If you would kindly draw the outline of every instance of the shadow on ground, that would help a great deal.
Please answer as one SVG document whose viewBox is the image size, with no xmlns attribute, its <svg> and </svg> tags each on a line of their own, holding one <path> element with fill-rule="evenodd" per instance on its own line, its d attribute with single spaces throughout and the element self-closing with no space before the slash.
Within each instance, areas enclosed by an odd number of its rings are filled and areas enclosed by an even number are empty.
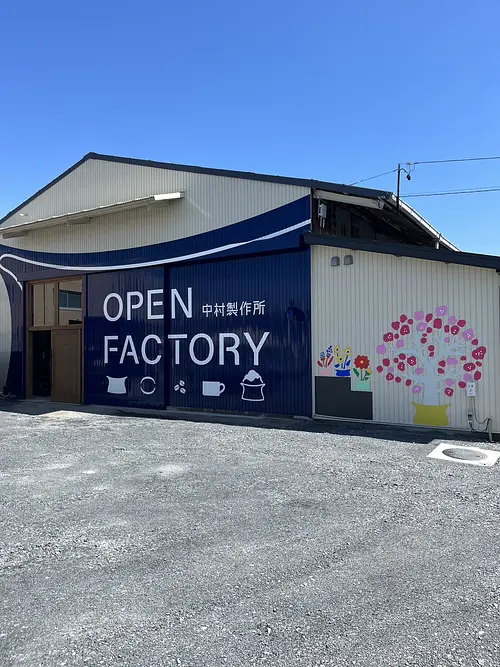
<svg viewBox="0 0 500 667">
<path fill-rule="evenodd" d="M 169 409 L 163 411 L 131 408 L 118 408 L 106 406 L 82 405 L 55 403 L 47 399 L 24 400 L 5 398 L 0 401 L 0 412 L 8 412 L 36 416 L 63 411 L 69 411 L 114 416 L 181 421 L 227 425 L 248 426 L 255 428 L 287 430 L 301 432 L 347 435 L 360 435 L 380 440 L 424 444 L 428 444 L 438 439 L 468 442 L 476 442 L 483 439 L 488 440 L 487 434 L 449 429 L 420 428 L 408 426 L 353 422 L 348 423 L 341 420 L 323 420 L 282 416 L 257 415 Z"/>
</svg>

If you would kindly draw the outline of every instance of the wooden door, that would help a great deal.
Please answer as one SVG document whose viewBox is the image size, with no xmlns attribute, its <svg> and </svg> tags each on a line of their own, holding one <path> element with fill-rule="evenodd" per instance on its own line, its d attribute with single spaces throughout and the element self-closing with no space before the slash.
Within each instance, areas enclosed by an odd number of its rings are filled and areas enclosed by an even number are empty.
<svg viewBox="0 0 500 667">
<path fill-rule="evenodd" d="M 52 400 L 58 402 L 77 403 L 81 403 L 81 331 L 78 329 L 70 329 L 64 330 L 52 330 Z"/>
</svg>

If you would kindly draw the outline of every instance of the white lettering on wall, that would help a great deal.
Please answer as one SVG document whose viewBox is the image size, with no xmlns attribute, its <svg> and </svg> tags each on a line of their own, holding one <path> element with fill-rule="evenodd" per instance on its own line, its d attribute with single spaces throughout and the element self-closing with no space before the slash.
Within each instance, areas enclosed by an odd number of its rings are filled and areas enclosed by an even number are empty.
<svg viewBox="0 0 500 667">
<path fill-rule="evenodd" d="M 176 301 L 178 302 L 186 317 L 188 318 L 192 318 L 192 289 L 190 286 L 187 291 L 187 299 L 188 303 L 187 306 L 180 296 L 180 295 L 177 289 L 171 289 L 171 319 L 176 319 Z"/>
<path fill-rule="evenodd" d="M 163 289 L 156 289 L 152 290 L 147 290 L 147 320 L 156 319 L 163 319 L 164 317 L 163 313 L 154 314 L 152 309 L 158 307 L 163 306 L 163 300 L 159 301 L 153 301 L 152 296 L 156 294 L 163 294 Z"/>
<path fill-rule="evenodd" d="M 174 340 L 174 363 L 179 366 L 180 360 L 180 346 L 179 339 L 187 339 L 187 334 L 169 334 L 168 339 Z"/>
<path fill-rule="evenodd" d="M 108 358 L 109 352 L 117 352 L 119 348 L 115 347 L 109 347 L 109 341 L 114 340 L 118 340 L 118 336 L 113 335 L 111 336 L 105 336 L 104 339 L 104 365 L 108 364 Z"/>
<path fill-rule="evenodd" d="M 103 309 L 104 315 L 108 321 L 113 322 L 117 321 L 122 316 L 123 310 L 123 301 L 120 295 L 116 293 L 111 293 L 106 296 L 103 305 Z M 111 316 L 108 311 L 108 303 L 112 298 L 117 300 L 118 304 L 118 312 L 116 316 Z"/>
<path fill-rule="evenodd" d="M 133 339 L 131 335 L 127 335 L 124 344 L 119 364 L 123 364 L 124 360 L 126 356 L 132 356 L 134 360 L 135 364 L 139 364 L 139 361 Z M 131 350 L 127 351 L 127 349 L 129 346 Z"/>
<path fill-rule="evenodd" d="M 155 340 L 158 344 L 162 344 L 161 338 L 155 334 L 150 334 L 145 337 L 142 343 L 141 350 L 141 354 L 144 361 L 148 364 L 154 365 L 158 363 L 161 359 L 161 354 L 158 354 L 155 359 L 151 360 L 146 353 L 146 346 L 149 340 Z"/>
<path fill-rule="evenodd" d="M 144 299 L 142 293 L 135 291 L 127 292 L 126 300 L 127 302 L 127 320 L 131 320 L 131 312 L 133 309 L 137 309 L 141 307 L 144 303 Z M 132 301 L 132 297 L 137 297 L 137 300 L 134 304 Z"/>
<path fill-rule="evenodd" d="M 245 332 L 244 335 L 250 346 L 253 352 L 254 360 L 254 365 L 257 366 L 259 365 L 259 353 L 263 345 L 267 339 L 270 333 L 269 331 L 264 333 L 257 346 L 256 346 L 248 332 Z"/>
<path fill-rule="evenodd" d="M 205 365 L 209 363 L 212 359 L 214 354 L 214 345 L 212 340 L 210 336 L 204 333 L 201 333 L 194 336 L 191 340 L 189 346 L 189 351 L 190 357 L 193 362 L 198 365 Z M 194 354 L 194 346 L 197 340 L 202 339 L 207 340 L 208 346 L 208 356 L 203 360 L 198 359 Z"/>
<path fill-rule="evenodd" d="M 225 363 L 225 351 L 234 353 L 234 365 L 240 365 L 240 358 L 239 353 L 237 349 L 240 343 L 240 339 L 238 335 L 233 333 L 220 333 L 219 336 L 219 365 L 223 366 Z M 230 338 L 233 342 L 233 345 L 225 346 L 225 340 Z"/>
</svg>

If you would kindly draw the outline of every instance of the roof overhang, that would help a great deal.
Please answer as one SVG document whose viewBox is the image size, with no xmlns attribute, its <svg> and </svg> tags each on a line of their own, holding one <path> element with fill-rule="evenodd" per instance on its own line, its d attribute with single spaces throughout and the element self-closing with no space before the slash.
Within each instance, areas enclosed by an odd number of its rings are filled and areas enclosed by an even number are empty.
<svg viewBox="0 0 500 667">
<path fill-rule="evenodd" d="M 175 192 L 171 193 L 157 194 L 145 197 L 119 202 L 90 209 L 85 209 L 58 216 L 27 221 L 4 228 L 0 228 L 0 236 L 5 239 L 26 236 L 28 233 L 49 227 L 64 224 L 68 226 L 83 224 L 87 224 L 96 218 L 116 213 L 145 207 L 151 209 L 165 206 L 174 201 L 181 200 L 184 196 L 184 192 Z"/>
</svg>

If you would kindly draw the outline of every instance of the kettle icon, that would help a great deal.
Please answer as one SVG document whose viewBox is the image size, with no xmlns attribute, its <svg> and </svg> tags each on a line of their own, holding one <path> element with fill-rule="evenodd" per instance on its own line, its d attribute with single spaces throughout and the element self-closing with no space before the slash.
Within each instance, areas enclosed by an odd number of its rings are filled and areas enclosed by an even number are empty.
<svg viewBox="0 0 500 667">
<path fill-rule="evenodd" d="M 120 378 L 116 378 L 108 376 L 106 376 L 108 383 L 107 393 L 114 394 L 127 394 L 126 385 L 125 387 L 125 382 L 128 376 Z"/>
</svg>

